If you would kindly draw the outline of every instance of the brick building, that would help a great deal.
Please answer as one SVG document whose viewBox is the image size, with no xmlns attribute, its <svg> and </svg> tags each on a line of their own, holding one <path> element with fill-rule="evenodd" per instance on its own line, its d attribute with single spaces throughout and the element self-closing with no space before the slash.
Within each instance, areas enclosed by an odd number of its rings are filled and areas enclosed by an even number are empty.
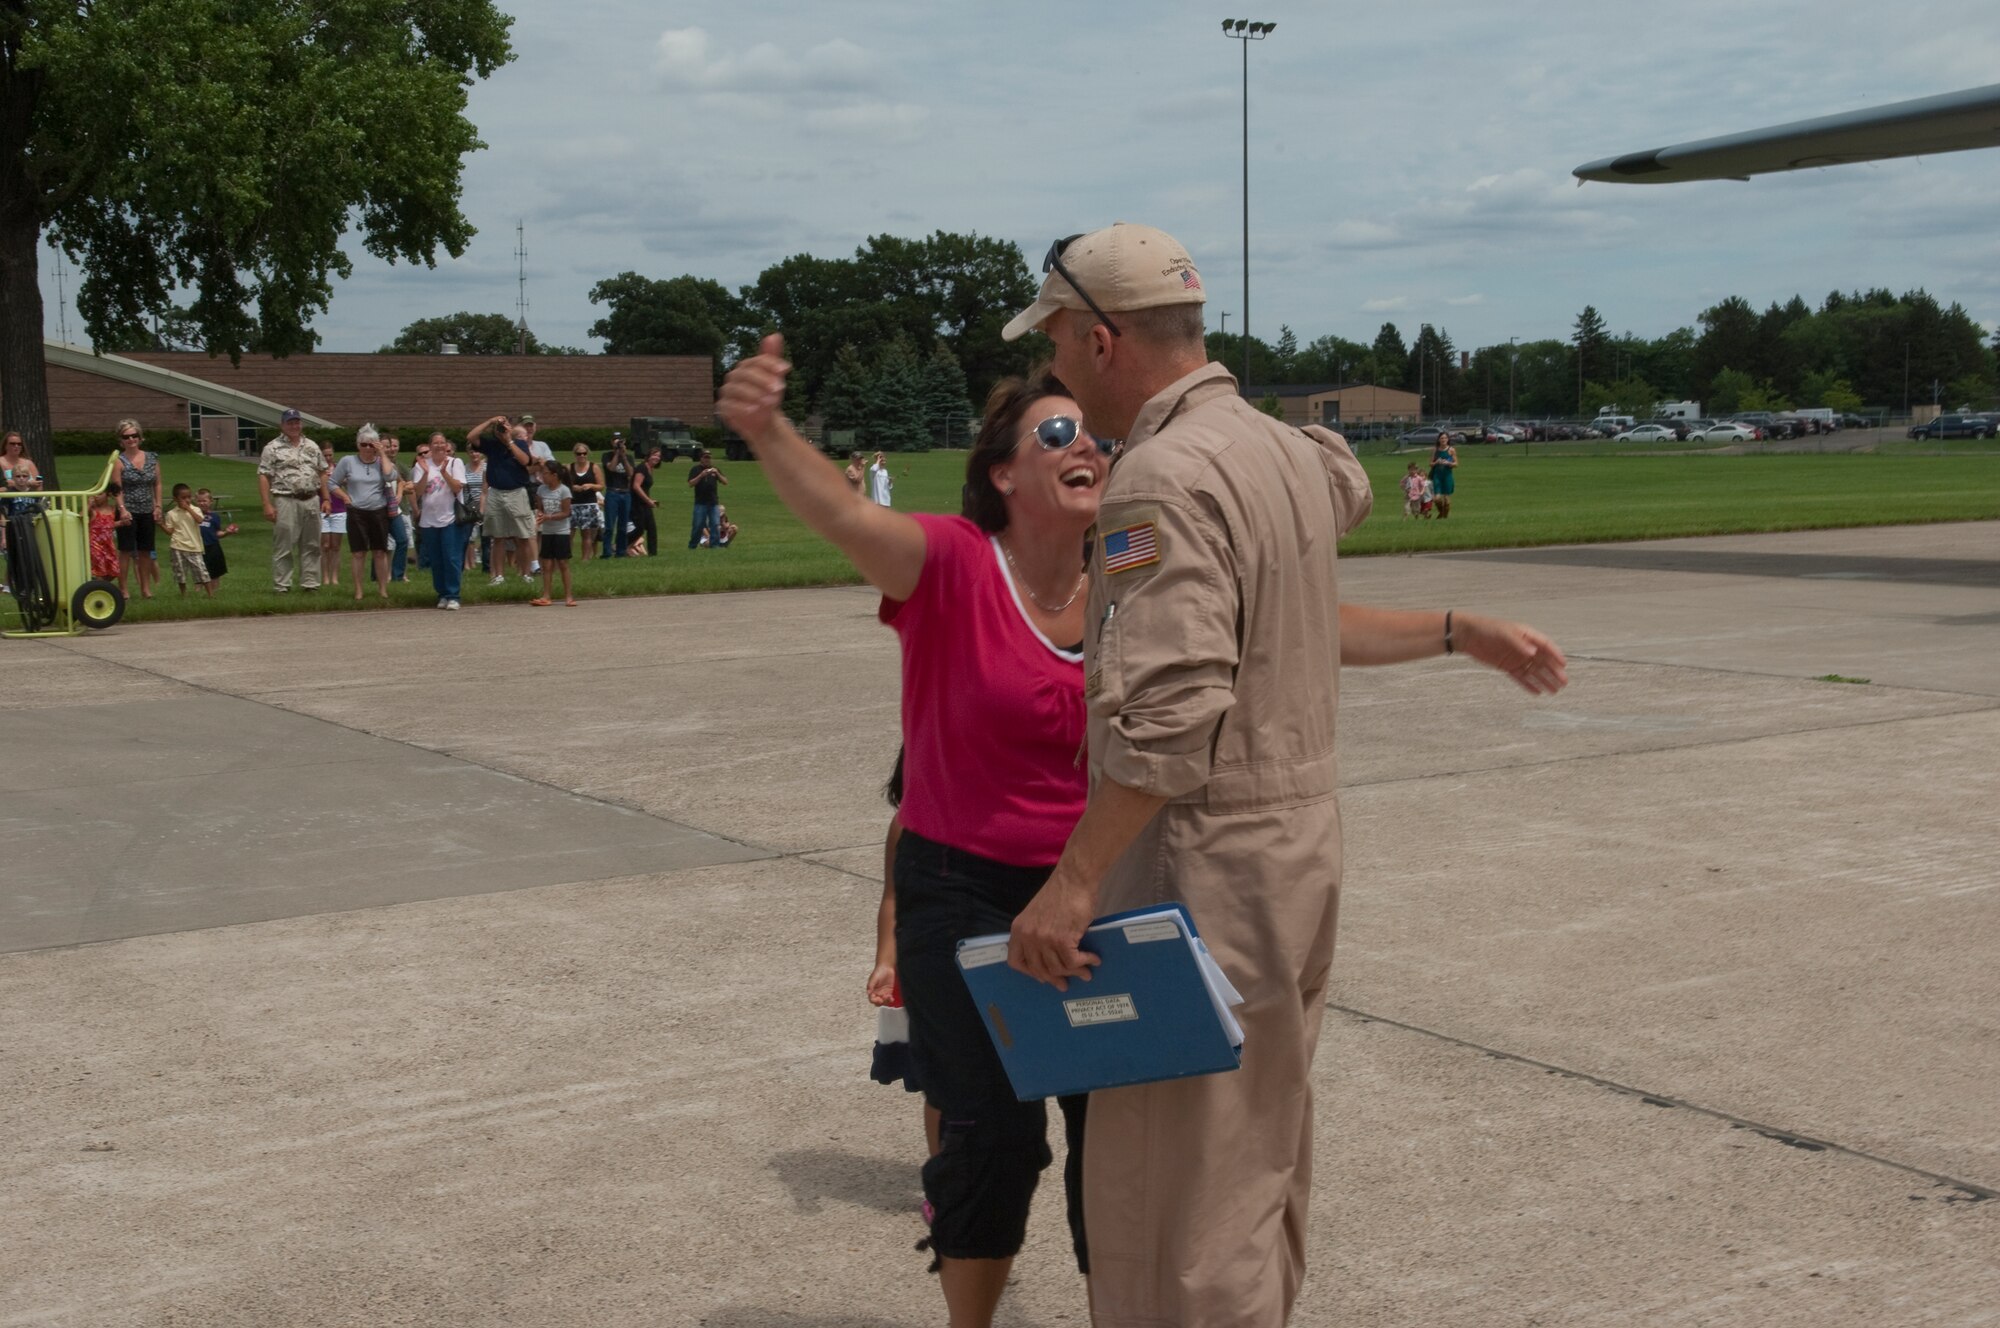
<svg viewBox="0 0 2000 1328">
<path fill-rule="evenodd" d="M 669 416 L 693 425 L 715 422 L 711 361 L 705 356 L 491 356 L 313 353 L 284 358 L 246 355 L 238 365 L 198 352 L 136 352 L 113 358 L 172 371 L 194 380 L 145 385 L 50 362 L 47 371 L 52 427 L 60 430 L 110 430 L 118 419 L 129 417 L 150 428 L 183 429 L 201 435 L 210 454 L 236 454 L 273 433 L 270 422 L 237 417 L 216 402 L 201 400 L 201 383 L 216 384 L 352 428 L 366 421 L 407 428 L 438 427 L 459 431 L 495 413 L 533 412 L 543 427 L 624 427 L 634 417 Z"/>
</svg>

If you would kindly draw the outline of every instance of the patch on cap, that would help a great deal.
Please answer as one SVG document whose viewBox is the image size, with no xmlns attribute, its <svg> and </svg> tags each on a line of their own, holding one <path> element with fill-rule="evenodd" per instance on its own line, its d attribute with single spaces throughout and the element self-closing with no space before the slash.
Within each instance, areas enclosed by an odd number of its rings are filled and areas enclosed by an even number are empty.
<svg viewBox="0 0 2000 1328">
<path fill-rule="evenodd" d="M 285 408 L 281 414 L 281 422 L 291 422 L 300 421 L 302 418 L 301 412 L 294 408 Z"/>
</svg>

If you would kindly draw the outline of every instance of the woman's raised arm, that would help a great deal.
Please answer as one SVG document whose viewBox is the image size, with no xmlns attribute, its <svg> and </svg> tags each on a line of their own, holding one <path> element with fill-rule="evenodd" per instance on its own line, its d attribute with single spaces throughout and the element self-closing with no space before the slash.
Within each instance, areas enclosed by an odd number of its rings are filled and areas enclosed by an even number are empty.
<svg viewBox="0 0 2000 1328">
<path fill-rule="evenodd" d="M 906 600 L 915 590 L 923 568 L 927 544 L 922 526 L 908 515 L 859 499 L 842 474 L 791 426 L 780 410 L 790 365 L 783 358 L 783 337 L 767 336 L 758 355 L 739 361 L 726 380 L 717 407 L 722 419 L 750 444 L 776 494 L 806 525 L 841 550 L 866 580 L 891 599 Z"/>
</svg>

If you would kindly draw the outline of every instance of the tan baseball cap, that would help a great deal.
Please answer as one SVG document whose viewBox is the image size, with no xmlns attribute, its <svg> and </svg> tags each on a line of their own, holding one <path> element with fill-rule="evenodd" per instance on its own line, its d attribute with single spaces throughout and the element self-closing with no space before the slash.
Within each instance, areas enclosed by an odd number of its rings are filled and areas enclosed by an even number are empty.
<svg viewBox="0 0 2000 1328">
<path fill-rule="evenodd" d="M 1037 328 L 1059 308 L 1089 310 L 1091 304 L 1079 293 L 1078 286 L 1106 313 L 1206 302 L 1200 275 L 1184 247 L 1169 234 L 1149 226 L 1121 222 L 1077 237 L 1063 246 L 1058 257 L 1072 280 L 1050 266 L 1036 301 L 1009 321 L 1002 331 L 1003 339 L 1011 341 Z"/>
</svg>

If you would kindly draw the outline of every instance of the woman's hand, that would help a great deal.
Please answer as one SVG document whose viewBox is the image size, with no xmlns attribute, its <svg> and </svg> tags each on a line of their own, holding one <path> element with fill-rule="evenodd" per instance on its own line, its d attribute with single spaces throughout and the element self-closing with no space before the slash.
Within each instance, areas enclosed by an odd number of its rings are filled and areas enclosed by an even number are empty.
<svg viewBox="0 0 2000 1328">
<path fill-rule="evenodd" d="M 895 967 L 889 964 L 877 964 L 869 975 L 866 986 L 867 995 L 871 1006 L 884 1007 L 893 1004 L 896 976 Z"/>
<path fill-rule="evenodd" d="M 760 442 L 782 419 L 781 410 L 786 382 L 791 366 L 783 357 L 783 336 L 772 334 L 764 338 L 759 354 L 740 361 L 729 373 L 717 403 L 717 412 L 726 424 L 747 440 Z"/>
</svg>

